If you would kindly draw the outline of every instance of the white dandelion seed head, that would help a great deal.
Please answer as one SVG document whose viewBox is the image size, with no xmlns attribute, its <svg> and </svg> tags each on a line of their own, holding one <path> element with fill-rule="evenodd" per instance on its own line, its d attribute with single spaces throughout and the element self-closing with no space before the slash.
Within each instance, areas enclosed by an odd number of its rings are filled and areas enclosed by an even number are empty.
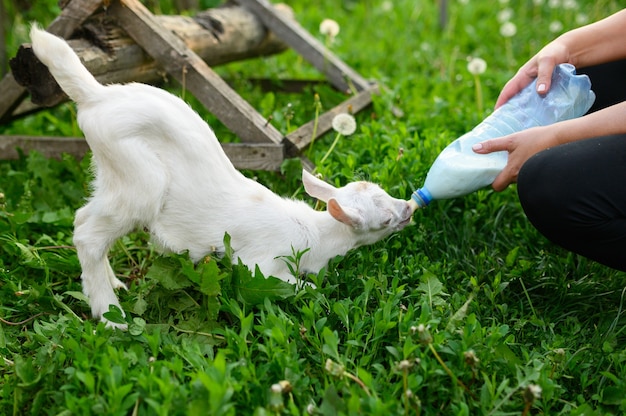
<svg viewBox="0 0 626 416">
<path fill-rule="evenodd" d="M 393 10 L 394 6 L 393 1 L 389 0 L 385 0 L 381 5 L 381 10 L 384 12 L 388 12 L 392 10 Z"/>
<path fill-rule="evenodd" d="M 549 0 L 548 2 L 548 6 L 553 9 L 560 8 L 561 6 L 561 0 Z"/>
<path fill-rule="evenodd" d="M 563 30 L 563 26 L 562 22 L 555 20 L 556 21 L 552 21 L 549 26 L 549 31 L 552 33 L 558 33 L 562 31 Z"/>
<path fill-rule="evenodd" d="M 542 388 L 538 385 L 533 384 L 529 384 L 527 388 L 528 392 L 536 399 L 540 399 L 541 397 L 542 392 Z"/>
<path fill-rule="evenodd" d="M 574 10 L 578 9 L 578 2 L 575 0 L 563 0 L 562 5 L 563 8 L 567 10 Z"/>
<path fill-rule="evenodd" d="M 479 75 L 485 72 L 487 68 L 487 64 L 486 61 L 481 58 L 476 57 L 472 57 L 469 61 L 467 65 L 467 70 L 473 75 Z"/>
<path fill-rule="evenodd" d="M 275 11 L 287 18 L 294 20 L 295 20 L 295 13 L 293 9 L 289 6 L 283 3 L 277 3 L 273 5 Z"/>
<path fill-rule="evenodd" d="M 356 131 L 357 124 L 355 118 L 351 115 L 347 113 L 340 113 L 335 116 L 332 121 L 332 128 L 338 133 L 344 136 L 348 136 L 352 134 Z"/>
<path fill-rule="evenodd" d="M 515 24 L 513 22 L 507 21 L 502 24 L 500 28 L 500 34 L 504 37 L 514 37 L 517 32 L 517 28 Z"/>
<path fill-rule="evenodd" d="M 540 6 L 543 5 L 544 1 L 545 0 L 533 0 L 533 4 L 536 6 Z"/>
<path fill-rule="evenodd" d="M 588 23 L 589 21 L 589 16 L 583 13 L 579 13 L 578 15 L 577 13 L 575 20 L 578 25 L 584 25 Z"/>
<path fill-rule="evenodd" d="M 338 35 L 340 31 L 340 27 L 338 23 L 334 20 L 330 19 L 324 19 L 320 24 L 319 29 L 320 33 L 324 36 L 326 36 L 330 38 L 334 38 Z"/>
<path fill-rule="evenodd" d="M 498 12 L 497 17 L 498 22 L 503 23 L 510 21 L 514 14 L 514 11 L 510 8 L 505 8 Z"/>
</svg>

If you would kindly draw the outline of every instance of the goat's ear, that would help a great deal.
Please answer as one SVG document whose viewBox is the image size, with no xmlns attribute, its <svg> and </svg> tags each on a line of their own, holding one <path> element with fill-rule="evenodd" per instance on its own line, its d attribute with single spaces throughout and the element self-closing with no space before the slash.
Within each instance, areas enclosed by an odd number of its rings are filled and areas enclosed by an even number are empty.
<svg viewBox="0 0 626 416">
<path fill-rule="evenodd" d="M 326 202 L 335 195 L 336 191 L 335 187 L 316 177 L 312 174 L 303 169 L 302 174 L 302 181 L 307 194 L 324 202 Z"/>
<path fill-rule="evenodd" d="M 331 216 L 337 220 L 345 224 L 357 229 L 361 227 L 363 222 L 362 216 L 358 212 L 357 210 L 348 207 L 344 208 L 338 203 L 336 199 L 332 198 L 327 201 L 327 209 Z"/>
</svg>

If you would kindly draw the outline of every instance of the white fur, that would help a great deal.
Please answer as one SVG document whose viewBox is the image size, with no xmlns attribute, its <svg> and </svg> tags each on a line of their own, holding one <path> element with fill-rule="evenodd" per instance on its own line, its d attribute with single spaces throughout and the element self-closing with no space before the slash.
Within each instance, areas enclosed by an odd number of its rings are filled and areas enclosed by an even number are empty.
<svg viewBox="0 0 626 416">
<path fill-rule="evenodd" d="M 126 287 L 115 276 L 107 258 L 108 251 L 116 240 L 134 229 L 145 227 L 163 248 L 177 252 L 188 251 L 195 262 L 213 250 L 222 251 L 225 232 L 230 235 L 235 256 L 252 269 L 256 264 L 264 274 L 295 282 L 284 261 L 278 257 L 309 249 L 301 258 L 301 271 L 318 272 L 333 257 L 347 253 L 350 249 L 375 242 L 404 227 L 410 220 L 412 212 L 406 201 L 392 198 L 376 185 L 368 182 L 355 182 L 338 189 L 303 171 L 303 183 L 308 194 L 328 203 L 328 211 L 316 211 L 303 202 L 281 198 L 260 184 L 245 177 L 233 167 L 208 125 L 182 100 L 160 89 L 137 83 L 103 86 L 96 81 L 65 41 L 33 26 L 31 36 L 34 53 L 48 68 L 61 87 L 78 106 L 78 122 L 93 153 L 95 176 L 91 200 L 76 212 L 74 239 L 82 269 L 83 291 L 89 298 L 94 317 L 101 317 L 111 304 L 120 307 L 113 289 Z"/>
</svg>

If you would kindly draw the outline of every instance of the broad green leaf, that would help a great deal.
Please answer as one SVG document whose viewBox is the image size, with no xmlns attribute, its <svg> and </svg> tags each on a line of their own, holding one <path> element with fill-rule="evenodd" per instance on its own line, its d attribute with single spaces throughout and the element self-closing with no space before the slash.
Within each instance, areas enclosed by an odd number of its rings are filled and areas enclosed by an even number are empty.
<svg viewBox="0 0 626 416">
<path fill-rule="evenodd" d="M 16 356 L 14 361 L 15 367 L 15 372 L 20 380 L 20 386 L 25 387 L 31 387 L 37 384 L 41 377 L 41 372 L 33 366 L 33 364 L 31 360 L 18 355 Z"/>
<path fill-rule="evenodd" d="M 220 281 L 224 276 L 220 274 L 220 271 L 216 262 L 214 261 L 207 261 L 198 265 L 197 270 L 200 276 L 200 291 L 208 296 L 217 297 L 221 292 Z"/>
<path fill-rule="evenodd" d="M 453 314 L 448 323 L 445 330 L 450 331 L 456 329 L 461 322 L 467 315 L 468 308 L 472 301 L 474 297 L 473 292 L 464 304 Z"/>
<path fill-rule="evenodd" d="M 190 287 L 192 284 L 186 276 L 181 273 L 181 262 L 173 257 L 158 257 L 153 263 L 146 275 L 146 279 L 154 279 L 165 288 L 169 290 L 175 290 Z"/>
<path fill-rule="evenodd" d="M 417 291 L 424 293 L 428 303 L 431 307 L 435 305 L 440 305 L 445 303 L 442 297 L 445 296 L 449 296 L 443 292 L 443 285 L 435 275 L 429 272 L 425 272 L 424 276 L 422 278 L 422 282 L 417 286 Z"/>
<path fill-rule="evenodd" d="M 291 284 L 274 277 L 267 277 L 266 279 L 257 267 L 254 275 L 244 266 L 241 264 L 233 268 L 233 287 L 242 299 L 247 303 L 255 305 L 262 304 L 266 298 L 271 300 L 280 299 L 285 299 L 295 295 L 295 286 Z"/>
</svg>

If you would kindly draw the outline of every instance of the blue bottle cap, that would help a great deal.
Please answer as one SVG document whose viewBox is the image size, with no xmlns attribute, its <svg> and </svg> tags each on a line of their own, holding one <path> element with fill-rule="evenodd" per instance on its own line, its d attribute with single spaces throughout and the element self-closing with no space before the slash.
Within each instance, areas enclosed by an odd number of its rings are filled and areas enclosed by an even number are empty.
<svg viewBox="0 0 626 416">
<path fill-rule="evenodd" d="M 417 204 L 419 208 L 421 208 L 425 207 L 431 202 L 433 198 L 429 191 L 425 188 L 421 188 L 413 192 L 413 193 L 411 197 Z"/>
</svg>

